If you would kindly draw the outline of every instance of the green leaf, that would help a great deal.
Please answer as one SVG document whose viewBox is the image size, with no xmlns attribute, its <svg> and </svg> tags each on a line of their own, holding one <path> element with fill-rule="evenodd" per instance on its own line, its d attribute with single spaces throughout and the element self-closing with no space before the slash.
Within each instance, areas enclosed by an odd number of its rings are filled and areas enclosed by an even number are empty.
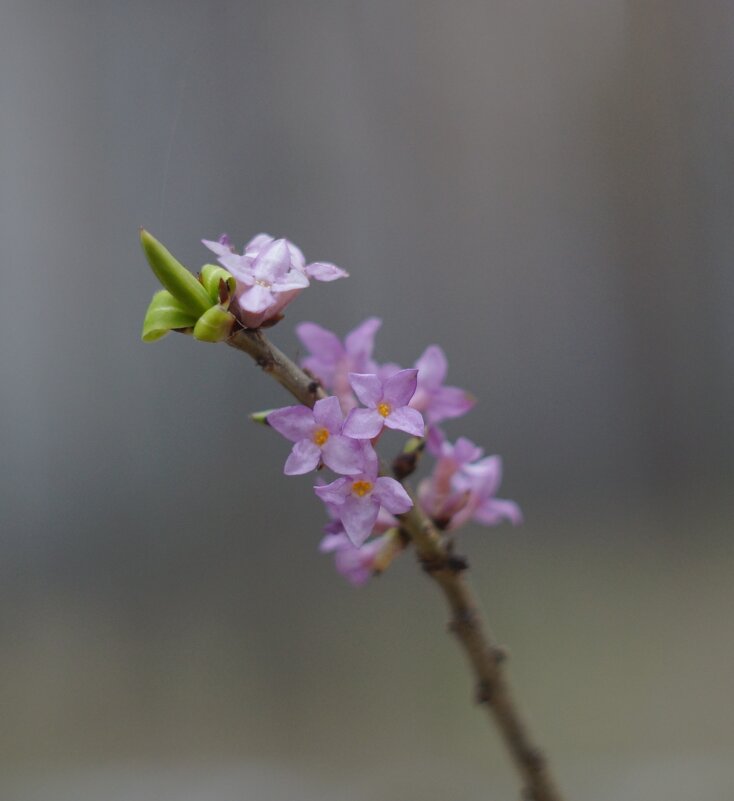
<svg viewBox="0 0 734 801">
<path fill-rule="evenodd" d="M 219 266 L 211 264 L 207 264 L 202 267 L 199 278 L 213 304 L 228 304 L 229 300 L 235 291 L 236 285 L 236 280 L 228 271 Z M 227 297 L 223 299 L 220 295 L 220 282 L 224 280 L 227 290 Z"/>
<path fill-rule="evenodd" d="M 196 325 L 196 316 L 191 314 L 185 305 L 168 291 L 162 290 L 154 294 L 145 315 L 142 331 L 142 339 L 146 342 L 154 341 L 163 337 L 172 330 L 191 329 Z"/>
<path fill-rule="evenodd" d="M 197 317 L 211 307 L 212 302 L 207 292 L 199 282 L 158 240 L 145 230 L 141 229 L 141 243 L 145 254 L 152 270 L 160 282 L 189 312 Z"/>
<path fill-rule="evenodd" d="M 234 316 L 219 305 L 210 308 L 199 318 L 195 325 L 193 332 L 194 337 L 199 340 L 209 342 L 219 342 L 229 337 L 235 320 Z"/>
</svg>

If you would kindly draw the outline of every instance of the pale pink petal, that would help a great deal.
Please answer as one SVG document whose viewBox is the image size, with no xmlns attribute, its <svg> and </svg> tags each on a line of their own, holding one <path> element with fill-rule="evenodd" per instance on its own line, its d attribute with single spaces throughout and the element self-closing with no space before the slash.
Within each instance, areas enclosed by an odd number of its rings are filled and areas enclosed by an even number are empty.
<svg viewBox="0 0 734 801">
<path fill-rule="evenodd" d="M 466 465 L 481 458 L 483 454 L 483 449 L 477 446 L 466 437 L 459 437 L 456 442 L 453 448 L 453 459 L 460 465 Z"/>
<path fill-rule="evenodd" d="M 326 485 L 314 486 L 314 491 L 317 496 L 328 505 L 329 503 L 339 507 L 344 503 L 346 498 L 350 495 L 352 480 L 342 477 Z"/>
<path fill-rule="evenodd" d="M 368 440 L 378 435 L 383 427 L 384 419 L 375 411 L 371 409 L 353 409 L 349 414 L 344 424 L 342 431 L 344 435 L 353 439 L 362 440 Z"/>
<path fill-rule="evenodd" d="M 245 253 L 249 256 L 255 257 L 268 245 L 274 241 L 274 238 L 269 235 L 261 232 L 250 240 L 245 247 Z"/>
<path fill-rule="evenodd" d="M 422 385 L 428 388 L 433 389 L 440 387 L 446 377 L 448 366 L 447 360 L 444 352 L 438 345 L 430 345 L 424 352 L 415 363 L 415 367 L 419 370 L 419 380 Z"/>
<path fill-rule="evenodd" d="M 338 337 L 332 332 L 312 322 L 305 322 L 296 326 L 296 334 L 305 347 L 318 359 L 325 359 L 335 362 L 343 356 L 344 350 Z"/>
<path fill-rule="evenodd" d="M 294 443 L 306 438 L 310 438 L 315 428 L 313 412 L 304 405 L 286 407 L 272 411 L 267 417 L 267 423 L 279 433 Z"/>
<path fill-rule="evenodd" d="M 322 458 L 324 463 L 335 472 L 342 475 L 353 475 L 361 473 L 364 468 L 364 456 L 358 440 L 348 438 L 338 434 L 330 436 L 321 449 Z"/>
<path fill-rule="evenodd" d="M 264 281 L 273 282 L 283 278 L 290 269 L 290 255 L 287 244 L 285 239 L 278 239 L 267 245 L 259 252 L 254 261 L 253 266 L 254 273 L 256 277 Z"/>
<path fill-rule="evenodd" d="M 326 553 L 332 552 L 344 547 L 345 542 L 351 545 L 343 532 L 338 533 L 330 533 L 323 537 L 318 546 L 319 552 Z"/>
<path fill-rule="evenodd" d="M 331 433 L 341 433 L 344 418 L 338 398 L 334 396 L 316 401 L 313 410 L 313 418 L 317 425 L 325 428 Z"/>
<path fill-rule="evenodd" d="M 380 503 L 388 511 L 393 514 L 399 514 L 407 512 L 413 506 L 413 502 L 402 485 L 394 479 L 387 477 L 378 477 L 375 482 L 375 486 L 372 494 Z"/>
<path fill-rule="evenodd" d="M 490 498 L 481 503 L 478 507 L 474 515 L 475 520 L 486 525 L 495 525 L 505 520 L 515 525 L 522 523 L 523 519 L 522 513 L 518 505 L 512 501 L 494 498 Z"/>
<path fill-rule="evenodd" d="M 207 248 L 218 256 L 226 256 L 232 254 L 232 247 L 219 241 L 215 241 L 202 239 L 201 241 Z"/>
<path fill-rule="evenodd" d="M 293 243 L 289 240 L 285 240 L 287 245 L 291 262 L 291 267 L 303 273 L 305 272 L 305 259 L 301 250 Z"/>
<path fill-rule="evenodd" d="M 237 280 L 238 284 L 253 285 L 255 278 L 252 268 L 252 260 L 247 256 L 240 255 L 230 252 L 219 257 L 218 260 Z"/>
<path fill-rule="evenodd" d="M 285 475 L 301 475 L 309 472 L 313 470 L 318 466 L 321 455 L 321 449 L 313 442 L 309 439 L 304 439 L 296 442 L 285 464 L 284 471 Z"/>
<path fill-rule="evenodd" d="M 382 383 L 376 375 L 372 374 L 349 373 L 348 377 L 350 384 L 356 395 L 362 404 L 368 407 L 374 408 L 382 400 L 383 394 L 383 388 Z"/>
<path fill-rule="evenodd" d="M 309 285 L 309 279 L 305 274 L 295 269 L 292 269 L 283 276 L 273 281 L 272 286 L 273 290 L 277 292 L 286 292 L 290 290 L 307 288 Z"/>
<path fill-rule="evenodd" d="M 424 423 L 423 418 L 419 411 L 408 406 L 403 406 L 392 411 L 385 419 L 385 425 L 390 429 L 403 431 L 417 437 L 422 437 L 424 433 Z"/>
<path fill-rule="evenodd" d="M 456 387 L 440 387 L 431 395 L 426 412 L 428 419 L 432 422 L 439 422 L 443 420 L 459 417 L 471 410 L 476 403 L 476 398 L 468 392 Z"/>
<path fill-rule="evenodd" d="M 402 370 L 389 377 L 385 382 L 383 396 L 384 400 L 392 406 L 397 407 L 406 406 L 415 393 L 417 382 L 418 369 L 408 369 Z"/>
<path fill-rule="evenodd" d="M 376 521 L 379 509 L 379 503 L 369 495 L 361 498 L 350 495 L 340 508 L 340 517 L 346 533 L 353 544 L 358 547 L 369 537 Z"/>
<path fill-rule="evenodd" d="M 498 456 L 488 456 L 473 464 L 463 467 L 461 475 L 466 478 L 470 488 L 476 490 L 482 498 L 493 496 L 500 486 L 502 475 L 502 459 Z M 464 485 L 460 488 L 467 488 Z M 457 484 L 459 479 L 457 476 Z"/>
<path fill-rule="evenodd" d="M 238 295 L 238 300 L 241 307 L 245 310 L 254 313 L 264 312 L 275 304 L 275 299 L 270 289 L 255 283 L 254 285 Z"/>
<path fill-rule="evenodd" d="M 309 278 L 324 282 L 328 282 L 347 277 L 349 274 L 344 270 L 331 263 L 315 262 L 305 266 L 305 271 Z"/>
<path fill-rule="evenodd" d="M 358 366 L 361 361 L 366 361 L 371 357 L 374 346 L 374 339 L 377 332 L 382 324 L 382 320 L 375 317 L 371 317 L 366 320 L 346 336 L 345 341 L 345 350 L 352 358 L 356 371 L 361 371 L 364 367 Z"/>
</svg>

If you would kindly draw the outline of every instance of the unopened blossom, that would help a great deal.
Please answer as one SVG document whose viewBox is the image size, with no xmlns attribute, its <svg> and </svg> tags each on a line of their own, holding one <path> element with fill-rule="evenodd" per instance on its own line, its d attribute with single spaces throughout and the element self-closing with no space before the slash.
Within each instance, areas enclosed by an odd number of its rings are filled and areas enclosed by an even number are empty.
<svg viewBox="0 0 734 801">
<path fill-rule="evenodd" d="M 326 282 L 348 276 L 346 272 L 331 264 L 320 262 L 308 264 L 299 248 L 286 239 L 274 239 L 266 234 L 259 234 L 246 245 L 243 254 L 237 254 L 233 248 L 228 237 L 224 234 L 218 241 L 202 240 L 205 245 L 217 255 L 219 261 L 235 278 L 237 282 L 235 297 L 239 307 L 241 320 L 246 327 L 255 328 L 275 317 L 310 283 L 309 278 Z"/>
<path fill-rule="evenodd" d="M 364 464 L 363 448 L 359 442 L 342 435 L 344 417 L 337 398 L 333 396 L 315 402 L 313 409 L 301 405 L 287 407 L 271 412 L 267 417 L 268 424 L 294 444 L 284 468 L 285 475 L 297 475 L 309 472 L 317 467 L 322 462 L 336 472 L 343 475 L 352 475 L 362 471 Z"/>
<path fill-rule="evenodd" d="M 414 504 L 401 484 L 394 479 L 378 475 L 377 456 L 368 441 L 362 443 L 364 457 L 363 472 L 357 475 L 339 478 L 332 483 L 314 488 L 316 493 L 338 519 L 349 539 L 358 548 L 368 539 L 374 528 L 381 508 L 392 514 L 400 514 L 408 511 Z"/>
<path fill-rule="evenodd" d="M 319 380 L 325 389 L 333 392 L 340 400 L 345 413 L 356 406 L 357 402 L 351 389 L 348 378 L 349 372 L 364 373 L 375 373 L 378 367 L 372 358 L 375 335 L 383 322 L 379 318 L 370 317 L 345 336 L 343 344 L 336 334 L 312 322 L 304 322 L 296 327 L 296 334 L 310 354 L 301 360 L 301 365 Z"/>
<path fill-rule="evenodd" d="M 374 374 L 349 373 L 350 385 L 357 397 L 367 408 L 351 410 L 344 426 L 344 434 L 355 439 L 370 439 L 378 435 L 385 426 L 419 437 L 423 436 L 424 430 L 423 418 L 419 412 L 408 405 L 416 390 L 418 370 L 414 369 L 399 370 L 384 381 Z"/>
</svg>

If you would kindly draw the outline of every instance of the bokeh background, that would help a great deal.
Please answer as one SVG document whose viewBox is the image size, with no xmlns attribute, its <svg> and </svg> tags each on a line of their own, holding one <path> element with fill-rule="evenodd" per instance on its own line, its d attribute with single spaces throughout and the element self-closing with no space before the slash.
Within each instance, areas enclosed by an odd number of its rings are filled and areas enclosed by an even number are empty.
<svg viewBox="0 0 734 801">
<path fill-rule="evenodd" d="M 376 355 L 408 365 L 432 342 L 442 343 L 450 358 L 450 380 L 481 398 L 472 415 L 447 427 L 452 436 L 464 433 L 505 458 L 504 494 L 521 502 L 528 522 L 521 528 L 468 529 L 459 540 L 494 632 L 510 648 L 512 677 L 570 798 L 723 801 L 734 797 L 733 467 L 734 261 L 734 5 L 724 0 L 371 2 L 1 0 L 0 5 L 0 173 L 2 413 L 0 576 L 0 797 L 4 801 L 293 800 L 452 801 L 518 798 L 516 778 L 473 696 L 461 655 L 446 634 L 443 602 L 409 557 L 365 590 L 352 590 L 316 550 L 323 516 L 307 481 L 281 476 L 286 444 L 247 420 L 248 412 L 288 402 L 240 353 L 174 336 L 152 346 L 138 340 L 142 316 L 155 285 L 138 247 L 137 228 L 143 223 L 193 268 L 208 259 L 198 239 L 227 231 L 239 242 L 262 230 L 297 241 L 310 260 L 331 260 L 351 271 L 351 279 L 305 292 L 272 337 L 295 355 L 294 323 L 311 318 L 343 334 L 370 314 L 384 318 Z"/>
</svg>

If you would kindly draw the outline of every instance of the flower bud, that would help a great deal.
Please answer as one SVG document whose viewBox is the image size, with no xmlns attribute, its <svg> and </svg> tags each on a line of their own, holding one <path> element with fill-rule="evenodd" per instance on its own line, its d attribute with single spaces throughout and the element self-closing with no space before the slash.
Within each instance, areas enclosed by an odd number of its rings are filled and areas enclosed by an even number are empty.
<svg viewBox="0 0 734 801">
<path fill-rule="evenodd" d="M 211 264 L 207 264 L 203 266 L 199 275 L 199 280 L 214 304 L 220 304 L 227 308 L 236 288 L 236 280 L 228 271 L 216 265 Z"/>
<path fill-rule="evenodd" d="M 220 305 L 217 305 L 210 308 L 202 314 L 196 322 L 193 331 L 193 337 L 201 341 L 210 342 L 219 342 L 226 339 L 230 336 L 235 320 L 234 316 Z"/>
<path fill-rule="evenodd" d="M 146 342 L 154 341 L 163 337 L 172 330 L 182 331 L 190 333 L 196 323 L 196 316 L 191 314 L 187 307 L 169 292 L 165 290 L 161 290 L 153 296 L 145 315 L 142 331 L 142 339 Z"/>
<path fill-rule="evenodd" d="M 204 286 L 181 264 L 172 255 L 162 244 L 145 229 L 141 229 L 140 236 L 143 249 L 152 270 L 160 282 L 183 306 L 191 314 L 197 317 L 211 307 L 212 303 L 216 303 L 219 299 L 211 300 Z"/>
</svg>

